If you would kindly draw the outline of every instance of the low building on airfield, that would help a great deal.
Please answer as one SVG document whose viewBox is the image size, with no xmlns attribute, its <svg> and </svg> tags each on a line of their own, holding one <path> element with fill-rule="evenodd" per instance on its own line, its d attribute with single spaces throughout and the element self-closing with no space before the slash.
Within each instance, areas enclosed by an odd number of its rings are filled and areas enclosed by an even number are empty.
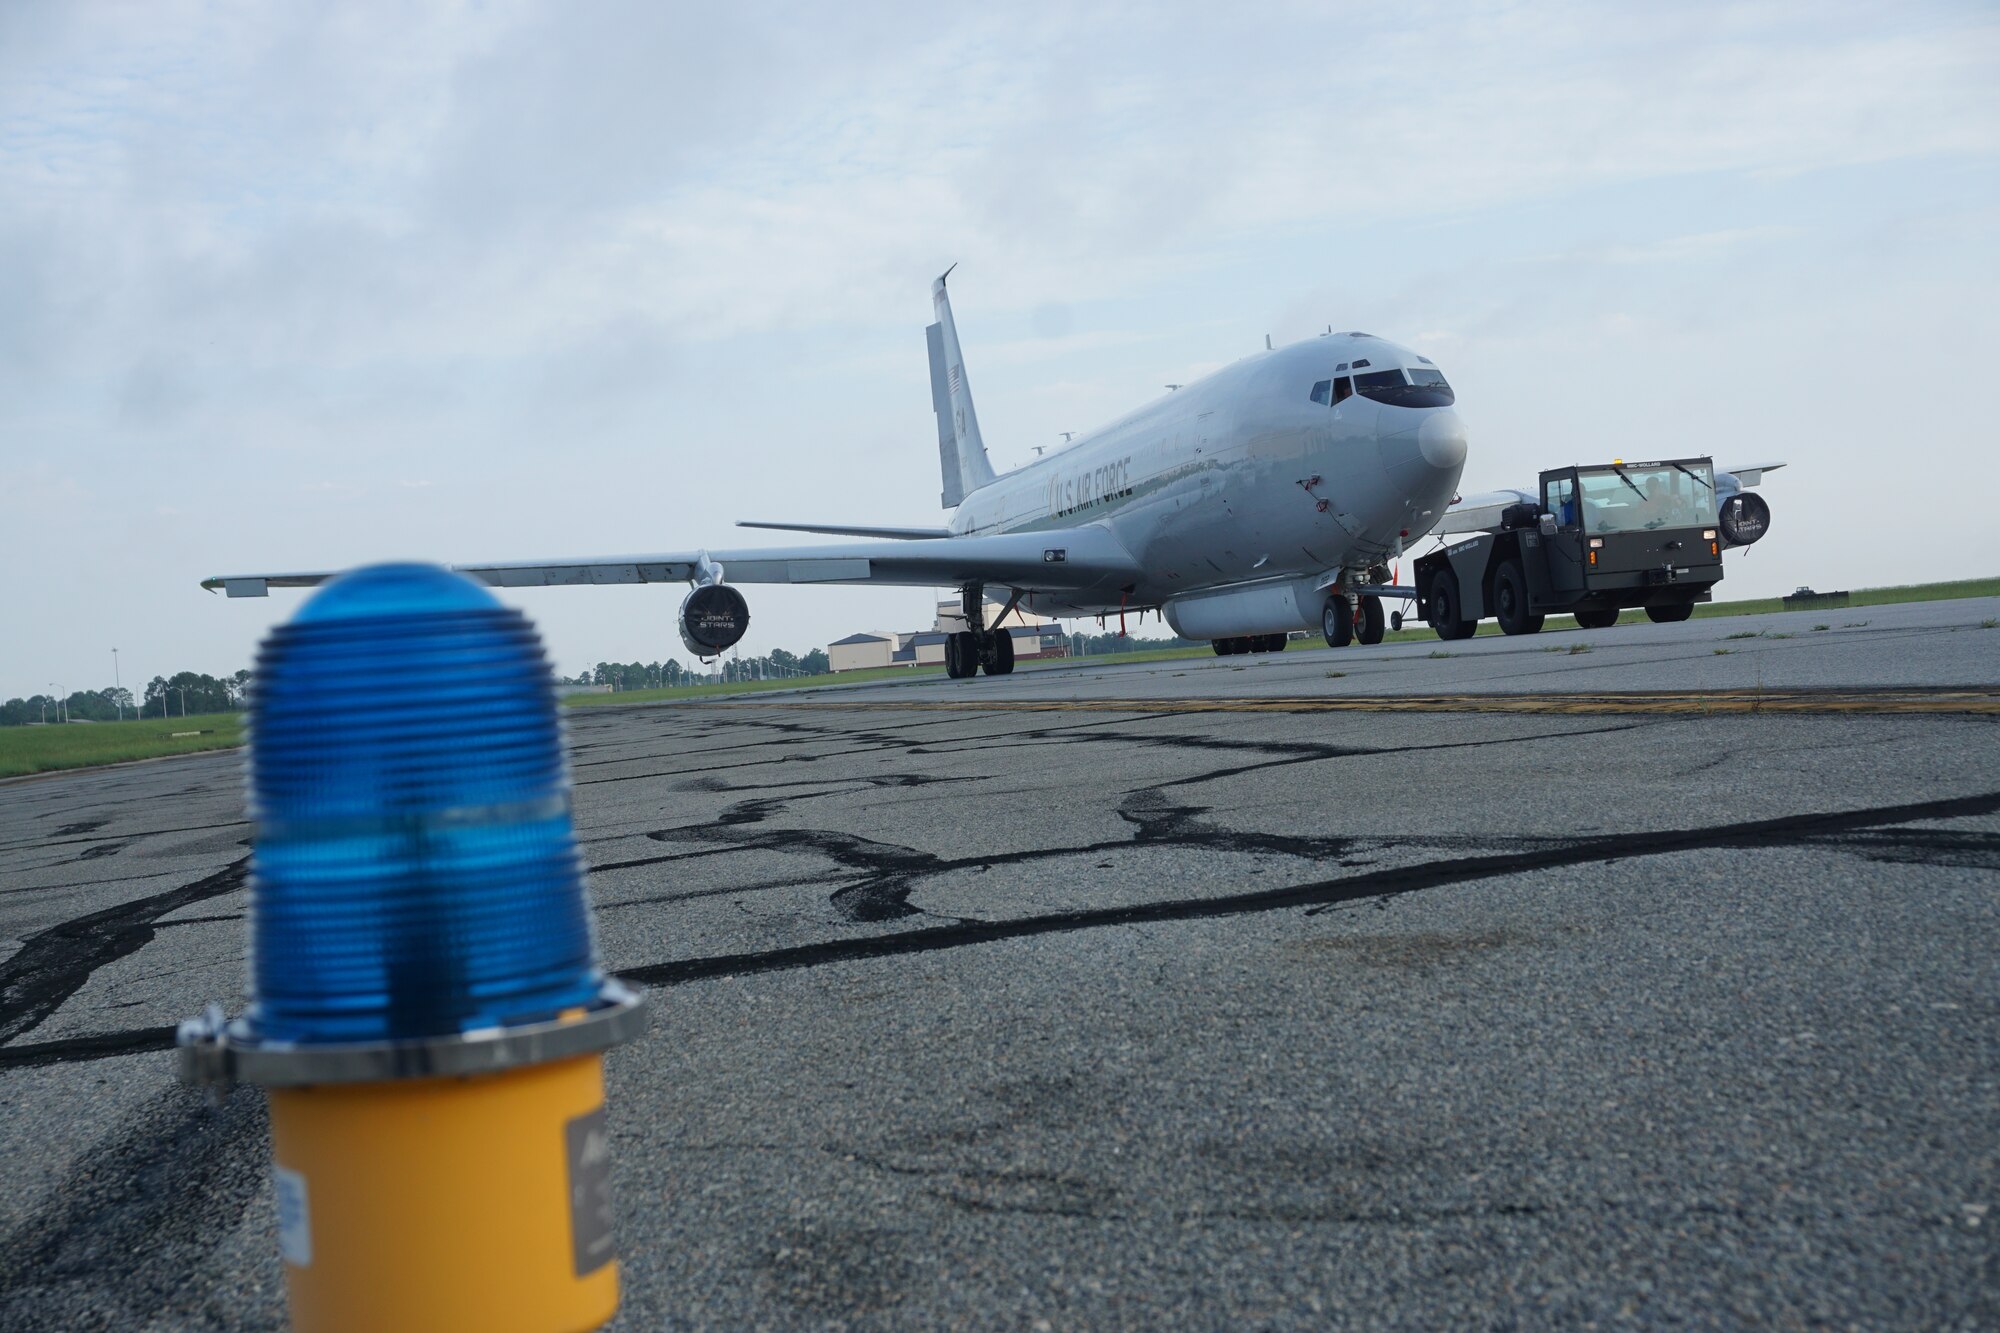
<svg viewBox="0 0 2000 1333">
<path fill-rule="evenodd" d="M 835 673 L 847 671 L 884 668 L 896 664 L 893 659 L 901 645 L 900 636 L 892 632 L 863 632 L 850 635 L 827 645 L 830 670 Z"/>
<path fill-rule="evenodd" d="M 934 625 L 928 630 L 909 632 L 877 631 L 855 633 L 827 645 L 830 669 L 833 673 L 894 667 L 943 666 L 945 659 L 945 644 L 949 635 L 968 628 L 958 599 L 939 600 Z M 1068 639 L 1059 622 L 1027 614 L 1018 607 L 1007 615 L 1006 629 L 1013 635 L 1016 661 L 1067 656 Z M 1002 603 L 988 603 L 985 614 L 989 627 L 1002 611 Z"/>
</svg>

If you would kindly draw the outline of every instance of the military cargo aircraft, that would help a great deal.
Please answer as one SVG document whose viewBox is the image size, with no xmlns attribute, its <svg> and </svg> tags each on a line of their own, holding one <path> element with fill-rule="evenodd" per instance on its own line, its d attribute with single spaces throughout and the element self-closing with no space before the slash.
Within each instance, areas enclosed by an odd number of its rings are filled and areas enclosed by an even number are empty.
<svg viewBox="0 0 2000 1333">
<path fill-rule="evenodd" d="M 947 525 L 933 528 L 757 522 L 738 525 L 860 539 L 843 543 L 472 563 L 452 567 L 496 587 L 692 583 L 678 616 L 683 641 L 698 657 L 716 657 L 743 637 L 750 613 L 740 585 L 769 583 L 927 586 L 959 589 L 968 627 L 947 641 L 947 672 L 956 677 L 1012 671 L 1013 636 L 996 630 L 1017 607 L 1052 617 L 1106 616 L 1158 610 L 1179 635 L 1212 641 L 1220 654 L 1282 650 L 1291 631 L 1317 626 L 1331 645 L 1380 642 L 1386 625 L 1382 600 L 1414 593 L 1390 583 L 1390 568 L 1410 543 L 1437 529 L 1455 502 L 1468 438 L 1446 375 L 1427 357 L 1365 332 L 1332 332 L 1240 360 L 1007 473 L 995 473 L 983 441 L 947 290 L 948 271 L 931 284 L 935 321 L 926 331 Z M 339 571 L 218 576 L 201 585 L 237 597 L 320 584 Z M 984 616 L 988 598 L 1005 603 L 991 626 Z"/>
</svg>

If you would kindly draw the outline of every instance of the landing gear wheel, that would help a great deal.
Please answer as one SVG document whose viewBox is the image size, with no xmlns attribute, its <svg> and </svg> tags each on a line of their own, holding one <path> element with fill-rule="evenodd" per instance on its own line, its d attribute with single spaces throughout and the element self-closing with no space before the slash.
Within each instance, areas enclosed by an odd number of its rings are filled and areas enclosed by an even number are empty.
<svg viewBox="0 0 2000 1333">
<path fill-rule="evenodd" d="M 1596 610 L 1579 610 L 1574 613 L 1574 617 L 1579 627 L 1586 629 L 1598 629 L 1609 628 L 1617 622 L 1620 613 L 1616 607 Z"/>
<path fill-rule="evenodd" d="M 1356 632 L 1356 637 L 1362 645 L 1376 645 L 1382 643 L 1385 626 L 1382 605 L 1379 597 L 1365 596 L 1360 599 L 1360 622 Z"/>
<path fill-rule="evenodd" d="M 1265 636 L 1265 651 L 1272 652 L 1284 652 L 1288 644 L 1289 637 L 1287 633 L 1280 632 Z"/>
<path fill-rule="evenodd" d="M 1352 606 L 1344 595 L 1334 594 L 1327 599 L 1322 613 L 1322 632 L 1329 647 L 1346 647 L 1352 642 L 1354 631 Z"/>
<path fill-rule="evenodd" d="M 1235 639 L 1225 638 L 1211 641 L 1214 654 L 1220 657 L 1235 655 L 1239 650 L 1238 645 L 1239 641 Z"/>
<path fill-rule="evenodd" d="M 1653 623 L 1674 623 L 1687 620 L 1692 614 L 1693 602 L 1678 602 L 1665 605 L 1650 605 L 1645 608 L 1646 615 Z"/>
<path fill-rule="evenodd" d="M 1545 616 L 1530 612 L 1523 569 L 1519 559 L 1509 559 L 1499 565 L 1494 574 L 1493 596 L 1495 617 L 1505 635 L 1537 634 L 1543 627 Z"/>
<path fill-rule="evenodd" d="M 1005 630 L 988 631 L 991 651 L 984 661 L 985 672 L 990 676 L 998 676 L 1010 674 L 1014 668 L 1015 654 L 1013 635 Z"/>
<path fill-rule="evenodd" d="M 1454 572 L 1447 568 L 1439 571 L 1431 585 L 1427 619 L 1440 638 L 1449 641 L 1463 640 L 1472 637 L 1477 628 L 1477 621 L 1460 619 L 1462 605 L 1458 583 Z"/>
<path fill-rule="evenodd" d="M 1398 632 L 1402 630 L 1404 622 L 1404 613 L 1399 610 L 1390 614 L 1389 625 L 1391 631 Z"/>
<path fill-rule="evenodd" d="M 945 658 L 948 677 L 958 679 L 969 677 L 977 673 L 979 662 L 976 638 L 968 631 L 948 635 L 945 644 Z"/>
</svg>

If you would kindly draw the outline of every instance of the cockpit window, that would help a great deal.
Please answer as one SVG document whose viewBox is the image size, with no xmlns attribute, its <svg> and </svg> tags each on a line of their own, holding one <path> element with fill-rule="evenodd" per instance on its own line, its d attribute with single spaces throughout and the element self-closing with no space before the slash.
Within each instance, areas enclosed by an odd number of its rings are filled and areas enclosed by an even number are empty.
<svg viewBox="0 0 2000 1333">
<path fill-rule="evenodd" d="M 1408 370 L 1388 370 L 1355 375 L 1356 390 L 1369 399 L 1389 405 L 1410 408 L 1427 408 L 1453 405 L 1456 396 L 1441 372 L 1429 367 L 1419 367 Z"/>
<path fill-rule="evenodd" d="M 1353 395 L 1353 382 L 1348 376 L 1341 376 L 1335 381 L 1333 401 L 1336 405 Z"/>
<path fill-rule="evenodd" d="M 1331 386 L 1331 380 L 1322 380 L 1313 385 L 1310 395 L 1310 400 L 1315 403 L 1322 404 L 1328 404 L 1330 400 L 1329 394 Z"/>
<path fill-rule="evenodd" d="M 1667 527 L 1695 527 L 1712 522 L 1716 507 L 1712 470 L 1706 463 L 1623 465 L 1580 473 L 1584 526 L 1589 533 L 1598 534 L 1649 530 Z"/>
</svg>

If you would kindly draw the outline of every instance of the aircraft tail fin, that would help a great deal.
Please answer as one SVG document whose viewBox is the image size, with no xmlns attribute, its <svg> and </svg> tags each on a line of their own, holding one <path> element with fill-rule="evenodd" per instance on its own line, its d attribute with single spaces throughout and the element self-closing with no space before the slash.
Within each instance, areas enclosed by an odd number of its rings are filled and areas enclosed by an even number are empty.
<svg viewBox="0 0 2000 1333">
<path fill-rule="evenodd" d="M 963 365 L 946 286 L 949 269 L 933 283 L 932 293 L 937 322 L 927 328 L 933 405 L 937 418 L 943 488 L 940 501 L 945 508 L 957 507 L 967 494 L 995 480 L 995 474 L 985 449 Z"/>
<path fill-rule="evenodd" d="M 956 508 L 962 501 L 966 492 L 962 480 L 945 370 L 941 324 L 934 323 L 927 328 L 932 399 L 937 424 L 939 453 L 942 477 L 941 508 Z"/>
</svg>

